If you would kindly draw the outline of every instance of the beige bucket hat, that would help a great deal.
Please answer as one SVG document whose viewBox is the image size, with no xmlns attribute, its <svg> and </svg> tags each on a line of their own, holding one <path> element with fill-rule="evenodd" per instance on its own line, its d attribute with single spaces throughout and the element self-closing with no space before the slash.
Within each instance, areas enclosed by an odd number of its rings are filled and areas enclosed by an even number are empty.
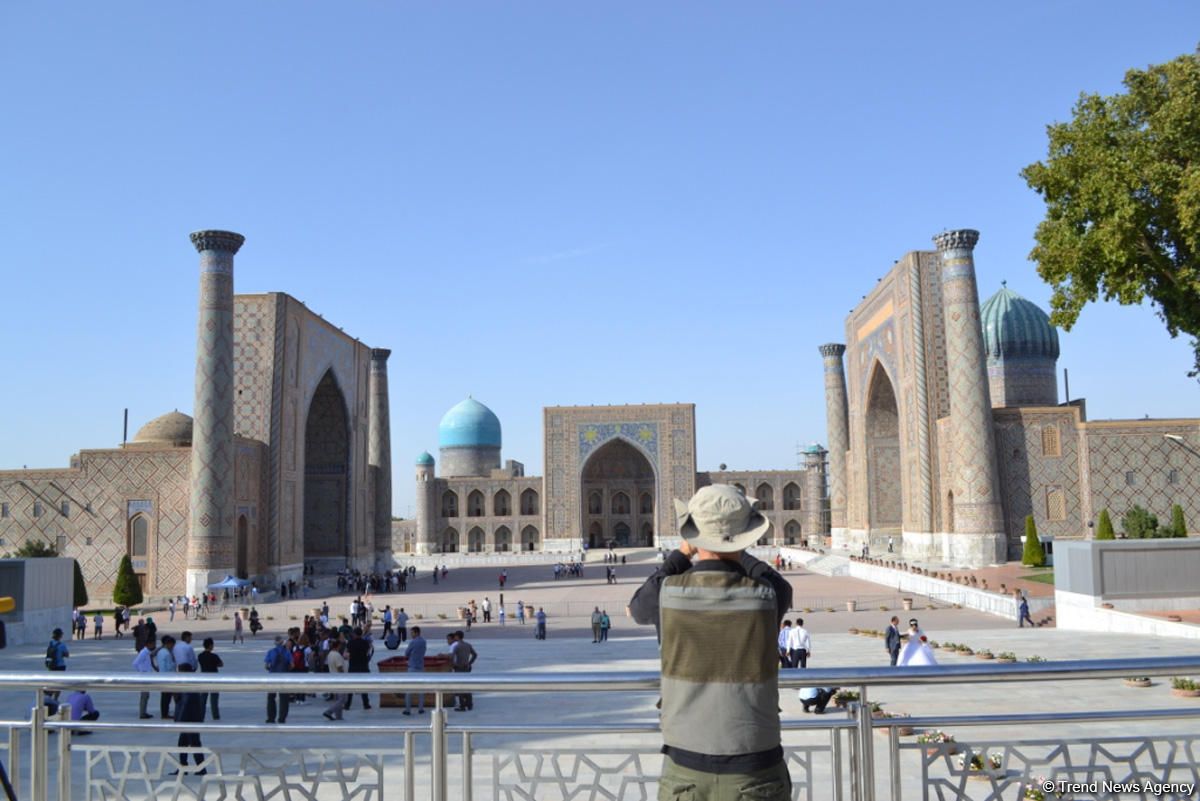
<svg viewBox="0 0 1200 801">
<path fill-rule="evenodd" d="M 727 553 L 742 550 L 752 545 L 770 530 L 770 521 L 759 511 L 754 508 L 754 501 L 747 498 L 734 486 L 719 484 L 701 488 L 687 503 L 677 499 L 674 500 L 679 535 L 695 547 L 718 553 Z"/>
</svg>

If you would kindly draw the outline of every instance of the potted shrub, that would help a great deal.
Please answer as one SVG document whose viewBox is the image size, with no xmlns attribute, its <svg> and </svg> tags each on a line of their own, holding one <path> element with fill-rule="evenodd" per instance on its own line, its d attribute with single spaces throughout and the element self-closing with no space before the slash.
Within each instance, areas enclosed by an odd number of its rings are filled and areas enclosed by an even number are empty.
<svg viewBox="0 0 1200 801">
<path fill-rule="evenodd" d="M 956 754 L 958 750 L 953 736 L 940 730 L 923 731 L 917 738 L 917 742 L 926 746 L 926 755 L 931 756 L 942 754 L 950 755 Z"/>
<path fill-rule="evenodd" d="M 1128 677 L 1123 680 L 1125 685 L 1129 687 L 1142 688 L 1150 687 L 1153 683 L 1149 677 Z"/>
<path fill-rule="evenodd" d="M 835 706 L 842 708 L 847 708 L 849 704 L 858 702 L 860 695 L 858 692 L 850 690 L 839 690 L 832 699 Z"/>
<path fill-rule="evenodd" d="M 1016 662 L 1016 655 L 1012 652 L 1005 651 L 998 654 L 996 656 L 997 661 L 1003 663 L 1012 663 Z"/>
<path fill-rule="evenodd" d="M 1046 659 L 1040 656 L 1035 655 L 1027 658 L 1026 661 L 1028 663 L 1043 663 L 1047 661 Z"/>
<path fill-rule="evenodd" d="M 959 645 L 957 652 L 960 655 L 969 656 L 974 654 L 974 651 L 969 646 L 963 645 Z"/>
<path fill-rule="evenodd" d="M 937 649 L 940 647 L 938 641 L 934 640 L 930 640 L 928 643 L 931 649 Z"/>
<path fill-rule="evenodd" d="M 860 630 L 856 628 L 852 627 L 848 630 L 851 635 L 858 635 L 860 632 Z"/>
<path fill-rule="evenodd" d="M 902 598 L 902 607 L 904 611 L 911 611 L 913 607 L 913 598 Z"/>
<path fill-rule="evenodd" d="M 1191 678 L 1179 677 L 1173 677 L 1171 681 L 1172 694 L 1181 697 L 1193 698 L 1200 697 L 1200 684 Z"/>
<path fill-rule="evenodd" d="M 889 611 L 889 607 L 886 605 L 880 605 L 879 607 L 879 611 L 881 612 L 885 612 Z"/>
<path fill-rule="evenodd" d="M 947 651 L 954 651 L 958 648 L 958 644 L 949 641 L 941 643 L 940 648 Z"/>
<path fill-rule="evenodd" d="M 974 654 L 978 659 L 985 660 L 992 660 L 994 657 L 993 653 L 990 650 L 984 649 L 979 651 Z"/>
<path fill-rule="evenodd" d="M 1002 767 L 1003 761 L 1001 755 L 993 753 L 989 754 L 974 753 L 967 757 L 961 757 L 958 761 L 958 769 L 967 772 L 970 779 L 991 779 L 1002 775 Z"/>
<path fill-rule="evenodd" d="M 899 736 L 910 736 L 914 734 L 914 730 L 912 726 L 902 724 L 895 727 Z M 906 713 L 883 712 L 882 718 L 892 720 L 901 719 L 906 719 L 911 716 Z M 886 735 L 888 730 L 885 728 L 880 728 L 876 730 Z"/>
</svg>

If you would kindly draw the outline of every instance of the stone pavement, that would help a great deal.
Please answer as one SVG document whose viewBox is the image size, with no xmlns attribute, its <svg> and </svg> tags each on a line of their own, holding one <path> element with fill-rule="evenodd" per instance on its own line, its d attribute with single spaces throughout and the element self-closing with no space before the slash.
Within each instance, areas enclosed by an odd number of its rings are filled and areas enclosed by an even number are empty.
<svg viewBox="0 0 1200 801">
<path fill-rule="evenodd" d="M 634 626 L 620 611 L 652 563 L 618 566 L 621 585 L 605 585 L 602 570 L 590 565 L 584 579 L 555 579 L 545 567 L 510 566 L 505 598 L 546 606 L 551 615 L 547 641 L 532 639 L 532 624 L 477 625 L 470 636 L 480 654 L 477 675 L 536 671 L 657 670 L 657 649 L 653 630 Z M 1174 698 L 1162 679 L 1147 689 L 1133 689 L 1116 680 L 1023 684 L 938 685 L 878 689 L 871 694 L 886 710 L 921 715 L 1178 707 L 1200 701 Z M 1033 655 L 1054 659 L 1200 654 L 1200 643 L 1148 638 L 1103 636 L 1046 629 L 1018 629 L 1010 623 L 965 609 L 914 610 L 932 639 L 1015 653 L 1023 659 Z M 789 572 L 798 606 L 814 638 L 811 668 L 887 664 L 882 641 L 848 634 L 849 627 L 883 629 L 898 600 L 866 582 Z M 615 695 L 580 693 L 506 695 L 480 692 L 471 713 L 449 713 L 450 725 L 525 724 L 618 724 L 655 721 L 654 694 Z M 206 621 L 168 622 L 165 614 L 155 616 L 161 634 L 193 630 L 197 644 L 207 635 L 219 636 L 217 650 L 226 662 L 226 672 L 259 675 L 273 633 L 285 629 L 317 599 L 259 605 L 267 630 L 242 646 L 229 644 L 230 623 L 217 615 Z M 420 580 L 408 594 L 375 599 L 422 611 L 432 654 L 444 649 L 444 634 L 462 623 L 438 618 L 436 610 L 498 594 L 493 570 L 468 568 L 455 571 L 439 586 Z M 354 734 L 355 726 L 376 723 L 426 723 L 428 718 L 403 718 L 395 708 L 360 709 L 358 699 L 342 724 L 325 723 L 319 702 L 293 707 L 287 726 L 313 725 L 346 731 L 348 741 L 329 737 L 297 737 L 295 741 L 320 749 L 342 744 L 354 752 L 391 749 L 385 759 L 389 799 L 399 797 L 401 759 L 395 754 L 400 742 L 380 742 Z M 638 746 L 650 754 L 658 747 L 654 737 L 530 735 L 476 735 L 476 748 L 539 750 L 574 748 L 592 753 Z M 954 732 L 960 741 L 981 737 L 1004 743 L 1020 736 L 1061 737 L 1176 732 L 1199 736 L 1194 720 L 1153 724 L 1115 724 L 1100 728 L 1067 723 L 1028 731 L 983 730 Z M 72 641 L 69 671 L 127 671 L 133 656 L 132 640 Z M 262 724 L 266 705 L 260 695 L 222 697 L 222 723 Z M 263 727 L 270 737 L 241 734 L 206 735 L 204 744 L 236 749 L 274 748 L 294 740 L 281 738 L 280 727 Z M 145 732 L 102 732 L 76 741 L 83 748 L 119 743 L 174 746 L 174 735 Z M 103 720 L 133 721 L 138 706 L 135 693 L 95 693 Z M 0 651 L 0 671 L 42 670 L 43 646 Z M 607 608 L 615 623 L 608 644 L 592 644 L 587 615 L 595 604 Z M 479 758 L 474 774 L 476 798 L 490 798 L 494 777 L 489 756 Z M 25 718 L 30 698 L 14 693 L 0 695 L 0 719 Z M 428 797 L 427 738 L 418 738 L 418 797 Z M 905 797 L 920 797 L 920 769 L 914 761 L 905 768 Z M 875 598 L 890 609 L 845 613 L 845 600 Z M 782 699 L 784 720 L 810 720 L 790 692 Z M 881 782 L 886 775 L 886 738 L 876 737 L 876 763 Z M 76 793 L 85 786 L 83 758 L 71 761 Z M 796 734 L 788 742 L 828 743 L 828 736 Z M 971 659 L 938 651 L 939 660 L 953 664 Z M 330 598 L 331 609 L 345 608 L 351 596 Z M 342 798 L 333 788 L 316 793 L 315 798 Z M 451 751 L 459 754 L 461 738 L 451 736 Z M 452 768 L 451 783 L 457 789 L 461 770 Z M 817 772 L 827 782 L 827 756 Z M 376 659 L 392 655 L 380 646 Z M 539 790 L 534 797 L 559 797 Z"/>
</svg>

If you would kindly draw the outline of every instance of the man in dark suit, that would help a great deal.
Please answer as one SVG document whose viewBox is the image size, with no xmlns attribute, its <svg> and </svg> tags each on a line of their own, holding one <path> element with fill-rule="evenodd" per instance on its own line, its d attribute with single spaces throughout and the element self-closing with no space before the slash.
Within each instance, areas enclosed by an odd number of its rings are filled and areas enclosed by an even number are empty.
<svg viewBox="0 0 1200 801">
<path fill-rule="evenodd" d="M 899 618 L 894 616 L 890 619 L 890 624 L 886 632 L 885 641 L 886 648 L 890 656 L 890 662 L 891 666 L 896 666 L 901 647 L 901 636 L 898 628 Z"/>
</svg>

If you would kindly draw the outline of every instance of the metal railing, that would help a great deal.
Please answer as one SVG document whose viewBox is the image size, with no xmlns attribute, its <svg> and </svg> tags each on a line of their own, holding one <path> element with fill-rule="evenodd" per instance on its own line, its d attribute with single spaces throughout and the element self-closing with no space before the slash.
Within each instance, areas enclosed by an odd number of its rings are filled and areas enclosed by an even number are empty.
<svg viewBox="0 0 1200 801">
<path fill-rule="evenodd" d="M 72 794 L 72 755 L 85 757 L 88 798 L 112 763 L 113 752 L 128 747 L 82 745 L 76 738 L 78 730 L 159 733 L 263 734 L 265 726 L 227 723 L 71 721 L 47 715 L 44 701 L 47 690 L 255 693 L 428 693 L 435 697 L 427 725 L 357 723 L 352 729 L 318 724 L 270 728 L 272 737 L 320 739 L 320 749 L 280 747 L 292 765 L 320 759 L 331 738 L 352 735 L 360 742 L 398 738 L 399 750 L 382 750 L 372 769 L 378 788 L 362 797 L 397 798 L 397 792 L 383 793 L 384 773 L 392 758 L 403 760 L 403 799 L 417 799 L 417 758 L 427 737 L 429 798 L 449 801 L 448 765 L 457 745 L 463 801 L 473 801 L 477 747 L 481 738 L 511 739 L 535 734 L 559 741 L 574 735 L 586 735 L 593 751 L 614 755 L 622 780 L 653 784 L 658 774 L 640 764 L 657 752 L 658 728 L 654 721 L 624 723 L 533 721 L 494 725 L 449 723 L 446 713 L 449 699 L 457 694 L 654 693 L 660 688 L 658 672 L 621 673 L 393 674 L 214 675 L 0 673 L 0 693 L 31 690 L 34 703 L 28 720 L 0 720 L 0 730 L 8 730 L 8 764 L 20 797 L 41 801 L 82 797 Z M 854 801 L 876 801 L 877 777 L 889 787 L 892 801 L 901 801 L 903 757 L 920 752 L 924 797 L 971 798 L 966 779 L 981 777 L 954 767 L 949 758 L 960 745 L 968 757 L 982 752 L 965 744 L 946 746 L 900 743 L 901 727 L 1032 727 L 1056 724 L 1188 721 L 1189 730 L 1160 738 L 1187 741 L 1182 753 L 1193 753 L 1200 742 L 1200 708 L 1193 704 L 1150 710 L 1027 712 L 880 719 L 872 715 L 869 694 L 882 687 L 1072 681 L 1200 673 L 1200 656 L 1181 657 L 898 668 L 882 667 L 782 672 L 780 689 L 815 687 L 855 688 L 860 698 L 848 716 L 784 721 L 785 740 L 791 734 L 826 738 L 827 745 L 784 745 L 790 764 L 798 764 L 803 780 L 797 793 L 813 797 L 817 757 L 828 756 L 829 793 L 816 796 L 841 801 L 846 790 Z M 1059 776 L 1072 776 L 1096 766 L 1056 765 L 1051 757 L 1032 755 L 1032 745 L 1049 744 L 1059 757 L 1071 746 L 1092 741 L 1021 740 L 1006 734 L 995 741 L 1006 763 L 1026 765 L 1024 774 L 985 772 L 992 785 L 986 797 L 1001 798 L 1000 789 L 1030 787 L 1032 766 L 1044 764 Z M 203 782 L 254 782 L 253 765 L 266 763 L 245 749 L 190 748 L 213 772 Z M 169 756 L 189 748 L 138 746 L 141 754 L 162 752 L 158 767 L 136 774 L 147 786 L 164 778 Z M 1148 769 L 1166 770 L 1155 775 L 1169 782 L 1178 763 L 1151 753 L 1152 768 L 1129 762 L 1130 775 L 1145 777 Z M 513 750 L 488 751 L 493 758 L 495 797 L 505 796 L 502 768 L 514 765 Z M 878 731 L 888 736 L 887 772 L 877 773 L 873 735 Z M 515 786 L 526 789 L 545 780 L 518 767 Z M 599 744 L 604 736 L 620 736 L 619 747 L 605 751 Z M 545 754 L 527 749 L 517 755 L 534 756 L 540 766 Z M 578 758 L 580 750 L 541 750 Z M 240 758 L 240 767 L 226 772 L 224 764 Z M 1094 742 L 1128 739 L 1108 733 Z M 640 749 L 631 744 L 638 736 L 649 742 Z M 20 796 L 26 776 L 29 794 Z M 52 784 L 51 763 L 58 763 Z"/>
</svg>

